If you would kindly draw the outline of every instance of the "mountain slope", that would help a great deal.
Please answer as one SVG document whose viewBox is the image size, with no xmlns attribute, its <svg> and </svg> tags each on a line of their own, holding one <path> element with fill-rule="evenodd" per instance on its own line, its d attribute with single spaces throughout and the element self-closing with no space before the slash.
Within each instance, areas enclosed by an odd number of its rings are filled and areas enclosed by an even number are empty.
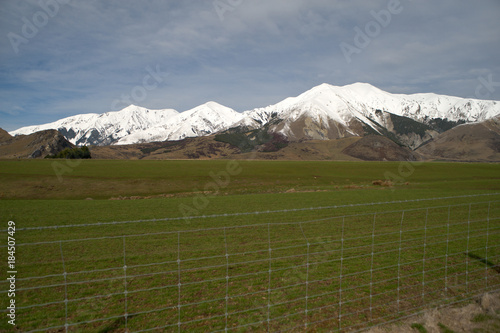
<svg viewBox="0 0 500 333">
<path fill-rule="evenodd" d="M 6 131 L 1 128 L 0 129 L 0 145 L 4 142 L 8 141 L 12 139 L 12 136 Z"/>
<path fill-rule="evenodd" d="M 389 139 L 379 135 L 369 135 L 362 138 L 356 142 L 345 148 L 342 152 L 350 156 L 369 161 L 414 161 L 418 160 L 418 156 L 414 153 L 398 145 Z"/>
<path fill-rule="evenodd" d="M 482 122 L 470 124 L 463 124 L 441 134 L 431 141 L 416 150 L 420 154 L 429 159 L 439 159 L 469 161 L 500 161 L 500 115 L 491 119 Z"/>
<path fill-rule="evenodd" d="M 3 139 L 0 142 L 0 158 L 35 158 L 44 157 L 50 154 L 56 154 L 66 148 L 73 148 L 74 146 L 68 141 L 57 130 L 45 130 L 27 135 L 19 135 L 14 137 L 8 138 L 2 134 Z M 0 129 L 0 135 L 3 130 Z"/>
</svg>

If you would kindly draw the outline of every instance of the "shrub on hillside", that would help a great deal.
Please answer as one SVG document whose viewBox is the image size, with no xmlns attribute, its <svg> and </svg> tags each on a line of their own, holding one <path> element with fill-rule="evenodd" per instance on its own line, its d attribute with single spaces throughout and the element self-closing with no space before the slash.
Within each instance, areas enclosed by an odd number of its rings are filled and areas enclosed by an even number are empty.
<svg viewBox="0 0 500 333">
<path fill-rule="evenodd" d="M 48 155 L 44 158 L 55 158 L 76 159 L 91 159 L 91 155 L 88 146 L 84 146 L 80 148 L 67 148 L 56 154 L 52 155 Z"/>
<path fill-rule="evenodd" d="M 273 133 L 272 136 L 271 140 L 264 144 L 263 148 L 263 152 L 274 152 L 278 151 L 283 148 L 287 147 L 289 143 L 288 139 L 283 134 L 279 133 Z"/>
<path fill-rule="evenodd" d="M 255 149 L 265 152 L 275 152 L 287 146 L 289 142 L 283 134 L 279 133 L 269 133 L 269 124 L 264 127 L 264 128 L 252 130 L 247 132 L 239 128 L 234 128 L 215 136 L 216 141 L 227 143 L 240 149 L 242 153 L 250 152 Z"/>
</svg>

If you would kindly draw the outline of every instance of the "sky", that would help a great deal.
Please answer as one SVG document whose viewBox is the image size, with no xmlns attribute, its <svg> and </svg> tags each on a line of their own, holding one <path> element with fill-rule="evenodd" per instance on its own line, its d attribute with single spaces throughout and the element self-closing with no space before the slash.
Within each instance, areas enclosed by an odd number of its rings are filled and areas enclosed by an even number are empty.
<svg viewBox="0 0 500 333">
<path fill-rule="evenodd" d="M 10 131 L 24 126 L 46 123 L 77 114 L 116 111 L 133 104 L 152 109 L 173 108 L 183 112 L 212 100 L 238 111 L 243 111 L 274 104 L 290 96 L 296 96 L 323 82 L 339 86 L 364 81 L 392 93 L 433 93 L 472 98 L 500 100 L 500 1 L 492 0 L 255 0 L 0 0 L 0 127 Z"/>
</svg>

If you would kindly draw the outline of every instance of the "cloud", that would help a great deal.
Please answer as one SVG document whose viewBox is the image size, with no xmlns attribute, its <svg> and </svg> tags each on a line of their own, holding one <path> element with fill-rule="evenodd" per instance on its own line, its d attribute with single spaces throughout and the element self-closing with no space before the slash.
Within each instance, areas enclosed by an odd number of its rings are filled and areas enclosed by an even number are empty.
<svg viewBox="0 0 500 333">
<path fill-rule="evenodd" d="M 3 106 L 0 106 L 0 112 L 11 116 L 16 116 L 20 115 L 21 112 L 25 110 L 20 106 L 18 105 L 11 105 L 7 107 Z"/>
<path fill-rule="evenodd" d="M 109 111 L 113 101 L 142 83 L 147 67 L 160 66 L 169 76 L 139 104 L 152 108 L 173 108 L 183 111 L 210 100 L 215 100 L 239 111 L 276 103 L 282 98 L 299 94 L 317 84 L 325 82 L 341 85 L 359 81 L 368 82 L 393 92 L 415 93 L 431 91 L 450 95 L 469 96 L 480 76 L 492 75 L 496 81 L 500 81 L 500 44 L 499 27 L 500 2 L 493 0 L 477 2 L 447 0 L 433 3 L 400 0 L 402 12 L 392 17 L 389 25 L 380 29 L 380 33 L 348 63 L 339 46 L 342 42 L 353 44 L 356 26 L 362 29 L 374 18 L 371 11 L 379 12 L 388 8 L 389 0 L 366 1 L 298 0 L 244 0 L 240 2 L 222 1 L 233 6 L 221 16 L 211 1 L 160 1 L 107 0 L 71 1 L 66 5 L 60 5 L 57 14 L 49 19 L 28 42 L 19 45 L 19 52 L 15 53 L 6 34 L 12 32 L 21 35 L 25 18 L 32 22 L 35 14 L 43 10 L 37 0 L 23 1 L 9 1 L 0 3 L 0 96 L 4 97 L 2 113 L 14 113 L 16 124 L 32 125 L 35 119 L 44 122 L 79 113 Z M 500 99 L 500 91 L 495 91 L 490 97 Z M 13 107 L 18 106 L 20 111 L 16 114 Z M 3 121 L 14 122 L 11 117 Z"/>
</svg>

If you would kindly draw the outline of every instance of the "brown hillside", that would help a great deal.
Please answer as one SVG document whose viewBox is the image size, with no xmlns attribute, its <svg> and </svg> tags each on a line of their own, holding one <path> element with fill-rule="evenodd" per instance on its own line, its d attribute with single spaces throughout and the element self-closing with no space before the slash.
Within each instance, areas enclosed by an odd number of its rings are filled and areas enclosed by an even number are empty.
<svg viewBox="0 0 500 333">
<path fill-rule="evenodd" d="M 358 141 L 344 149 L 342 152 L 350 156 L 369 161 L 414 161 L 419 159 L 417 155 L 406 148 L 402 147 L 385 137 L 377 135 L 370 135 L 364 137 Z"/>
<path fill-rule="evenodd" d="M 257 159 L 280 160 L 327 160 L 350 161 L 355 161 L 360 159 L 348 155 L 342 152 L 346 147 L 361 139 L 358 137 L 349 137 L 333 140 L 307 140 L 292 142 L 286 147 L 276 152 L 252 152 L 233 156 L 233 158 L 240 159 Z"/>
<path fill-rule="evenodd" d="M 21 135 L 8 138 L 4 141 L 1 138 L 5 138 L 5 135 L 0 135 L 0 158 L 8 159 L 17 158 L 42 158 L 50 154 L 55 154 L 66 148 L 71 148 L 74 146 L 68 141 L 56 130 L 47 130 L 34 133 L 30 135 Z"/>
<path fill-rule="evenodd" d="M 239 153 L 239 149 L 228 144 L 215 141 L 212 136 L 207 137 L 202 137 L 190 138 L 178 141 L 170 141 L 128 145 L 96 146 L 91 147 L 92 159 L 205 159 L 224 158 Z"/>
<path fill-rule="evenodd" d="M 8 141 L 12 139 L 12 136 L 6 131 L 1 128 L 0 129 L 0 144 L 1 144 Z"/>
<path fill-rule="evenodd" d="M 430 159 L 438 159 L 464 161 L 482 161 L 489 162 L 493 161 L 497 162 L 500 161 L 500 115 L 489 120 L 479 123 L 461 125 L 456 127 L 441 134 L 432 141 L 417 149 L 418 153 Z"/>
<path fill-rule="evenodd" d="M 252 159 L 285 160 L 359 160 L 356 158 L 342 153 L 343 149 L 360 139 L 359 137 L 352 137 L 335 140 L 312 140 L 292 142 L 286 147 L 276 152 L 265 152 L 257 151 L 242 154 L 238 148 L 229 144 L 220 142 L 214 140 L 214 136 L 191 138 L 179 141 L 159 142 L 129 145 L 99 146 L 91 146 L 92 159 Z"/>
</svg>

